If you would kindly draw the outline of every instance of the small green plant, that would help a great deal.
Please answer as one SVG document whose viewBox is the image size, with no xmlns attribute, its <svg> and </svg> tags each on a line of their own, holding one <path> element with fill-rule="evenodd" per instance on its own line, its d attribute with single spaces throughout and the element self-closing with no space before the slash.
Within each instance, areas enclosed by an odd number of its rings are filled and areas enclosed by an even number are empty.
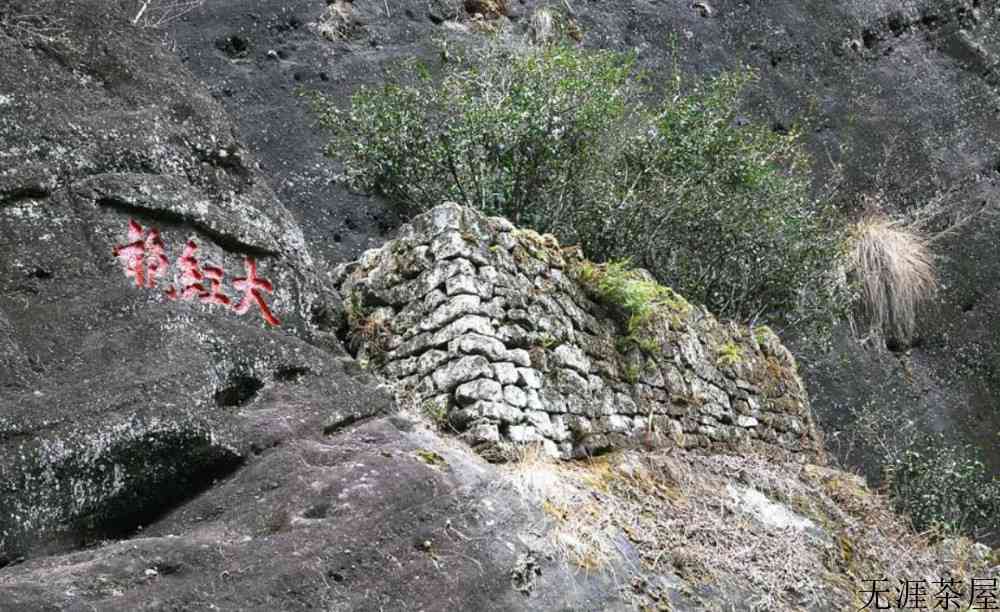
<svg viewBox="0 0 1000 612">
<path fill-rule="evenodd" d="M 559 342 L 555 337 L 548 333 L 544 333 L 539 336 L 537 341 L 539 346 L 544 349 L 548 350 L 553 348 L 557 346 Z"/>
<path fill-rule="evenodd" d="M 427 400 L 421 406 L 421 413 L 432 422 L 438 430 L 444 430 L 448 421 L 448 414 L 447 407 L 444 402 L 432 400 Z"/>
<path fill-rule="evenodd" d="M 660 319 L 671 326 L 674 318 L 688 316 L 692 307 L 685 299 L 668 287 L 663 286 L 630 266 L 629 261 L 620 261 L 597 265 L 585 261 L 576 268 L 576 278 L 601 301 L 621 309 L 626 317 L 626 331 L 625 342 L 635 345 L 648 354 L 655 355 L 660 351 L 659 333 L 653 324 Z"/>
<path fill-rule="evenodd" d="M 384 356 L 388 339 L 390 335 L 390 323 L 374 311 L 366 307 L 360 295 L 356 292 L 352 292 L 345 301 L 345 314 L 347 321 L 347 346 L 356 357 L 363 348 L 367 357 L 362 359 L 363 367 L 372 362 L 378 365 Z"/>
<path fill-rule="evenodd" d="M 650 335 L 638 335 L 633 339 L 635 343 L 642 351 L 648 355 L 655 356 L 661 354 L 661 343 L 656 336 Z"/>
<path fill-rule="evenodd" d="M 734 366 L 742 362 L 744 357 L 742 347 L 731 341 L 724 344 L 719 350 L 717 361 L 717 366 Z"/>
<path fill-rule="evenodd" d="M 971 445 L 951 442 L 941 434 L 926 433 L 934 424 L 922 419 L 900 419 L 900 407 L 890 403 L 870 401 L 849 409 L 851 420 L 850 432 L 830 449 L 848 462 L 855 453 L 876 457 L 876 471 L 869 474 L 869 478 L 879 478 L 897 512 L 909 516 L 915 528 L 921 531 L 932 530 L 948 536 L 962 534 L 980 541 L 997 541 L 1000 522 L 1000 477 L 984 464 L 980 450 Z"/>
<path fill-rule="evenodd" d="M 617 336 L 614 341 L 615 347 L 618 353 L 622 354 L 626 354 L 633 346 L 633 339 L 627 336 Z"/>
<path fill-rule="evenodd" d="M 691 306 L 685 299 L 670 288 L 662 285 L 633 268 L 628 260 L 612 262 L 602 266 L 592 266 L 586 276 L 589 280 L 589 285 L 603 301 L 619 305 L 629 314 L 630 319 L 629 328 L 636 328 L 653 316 L 657 309 L 663 308 L 686 315 L 690 312 Z"/>
<path fill-rule="evenodd" d="M 753 327 L 753 336 L 758 345 L 764 345 L 772 338 L 776 337 L 775 332 L 769 327 L 765 325 L 761 325 Z"/>
<path fill-rule="evenodd" d="M 415 451 L 416 457 L 428 465 L 435 467 L 447 466 L 447 462 L 441 455 L 434 451 L 425 449 L 419 449 Z"/>
<path fill-rule="evenodd" d="M 641 372 L 641 367 L 635 364 L 628 364 L 624 366 L 624 375 L 627 382 L 631 384 L 635 384 L 639 379 Z"/>
</svg>

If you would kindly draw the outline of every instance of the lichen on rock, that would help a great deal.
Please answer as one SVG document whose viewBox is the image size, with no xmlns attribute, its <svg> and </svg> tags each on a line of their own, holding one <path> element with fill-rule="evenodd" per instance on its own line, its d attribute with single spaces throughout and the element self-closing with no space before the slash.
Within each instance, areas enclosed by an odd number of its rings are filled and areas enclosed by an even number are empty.
<svg viewBox="0 0 1000 612">
<path fill-rule="evenodd" d="M 583 259 L 578 249 L 562 247 L 556 240 L 448 202 L 418 217 L 400 229 L 397 238 L 334 271 L 335 282 L 350 306 L 347 333 L 354 351 L 382 378 L 395 383 L 399 401 L 415 407 L 431 401 L 443 407 L 447 422 L 482 451 L 504 442 L 542 444 L 550 454 L 566 458 L 590 455 L 621 447 L 675 444 L 686 448 L 753 449 L 806 461 L 822 461 L 822 447 L 793 358 L 774 334 L 722 323 L 640 272 L 595 265 Z"/>
</svg>

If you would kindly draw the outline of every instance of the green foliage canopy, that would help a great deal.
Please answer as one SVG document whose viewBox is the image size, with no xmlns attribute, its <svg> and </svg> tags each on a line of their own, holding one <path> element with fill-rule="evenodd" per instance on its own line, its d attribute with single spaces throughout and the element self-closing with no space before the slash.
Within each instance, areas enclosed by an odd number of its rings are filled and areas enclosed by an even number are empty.
<svg viewBox="0 0 1000 612">
<path fill-rule="evenodd" d="M 753 73 L 727 73 L 685 89 L 679 76 L 672 80 L 661 103 L 652 107 L 640 101 L 647 91 L 630 55 L 558 45 L 514 50 L 494 42 L 468 60 L 445 62 L 440 80 L 431 77 L 427 69 L 413 64 L 417 78 L 394 78 L 380 86 L 359 89 L 347 110 L 320 101 L 323 122 L 336 131 L 330 154 L 344 162 L 346 181 L 355 189 L 381 196 L 411 214 L 451 200 L 559 237 L 564 243 L 578 242 L 595 261 L 628 260 L 651 271 L 658 280 L 721 315 L 746 320 L 761 317 L 777 324 L 793 325 L 830 319 L 843 302 L 830 273 L 838 268 L 844 234 L 826 206 L 810 198 L 808 165 L 796 133 L 781 134 L 739 118 L 740 98 Z"/>
</svg>

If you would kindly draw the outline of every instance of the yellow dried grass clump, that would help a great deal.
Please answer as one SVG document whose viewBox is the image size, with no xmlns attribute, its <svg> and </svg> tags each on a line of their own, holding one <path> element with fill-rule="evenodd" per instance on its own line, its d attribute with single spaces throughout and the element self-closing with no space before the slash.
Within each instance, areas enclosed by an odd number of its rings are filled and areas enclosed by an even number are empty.
<svg viewBox="0 0 1000 612">
<path fill-rule="evenodd" d="M 328 5 L 327 9 L 313 26 L 318 33 L 333 42 L 348 39 L 352 25 L 353 6 L 350 1 L 336 0 Z"/>
<path fill-rule="evenodd" d="M 508 11 L 507 0 L 466 0 L 465 5 L 466 11 L 472 15 L 480 14 L 487 18 L 492 19 L 507 15 Z"/>
<path fill-rule="evenodd" d="M 529 29 L 531 36 L 532 42 L 538 45 L 544 45 L 552 43 L 557 37 L 556 24 L 553 11 L 547 8 L 541 8 L 533 13 L 530 19 Z"/>
<path fill-rule="evenodd" d="M 858 280 L 861 293 L 861 307 L 871 331 L 902 343 L 907 343 L 912 339 L 916 326 L 916 315 L 920 305 L 929 299 L 938 286 L 934 257 L 927 238 L 917 230 L 882 215 L 865 217 L 855 225 L 849 257 L 849 268 Z"/>
</svg>

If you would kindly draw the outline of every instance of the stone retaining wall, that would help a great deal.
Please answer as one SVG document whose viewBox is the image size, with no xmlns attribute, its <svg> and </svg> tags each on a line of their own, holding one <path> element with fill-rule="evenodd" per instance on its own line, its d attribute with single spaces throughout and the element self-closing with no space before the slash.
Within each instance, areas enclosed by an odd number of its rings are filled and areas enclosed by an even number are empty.
<svg viewBox="0 0 1000 612">
<path fill-rule="evenodd" d="M 337 269 L 334 275 L 348 308 L 347 340 L 353 352 L 380 377 L 395 384 L 399 399 L 448 424 L 481 450 L 495 448 L 499 442 L 541 443 L 552 453 L 567 457 L 598 453 L 617 446 L 670 444 L 719 450 L 754 448 L 810 461 L 822 461 L 822 449 L 793 358 L 771 331 L 718 323 L 713 316 L 678 297 L 658 320 L 655 336 L 640 343 L 628 340 L 621 310 L 600 301 L 580 272 L 595 269 L 572 248 L 561 248 L 554 238 L 515 228 L 510 222 L 448 203 L 414 219 L 400 230 L 398 238 Z"/>
</svg>

